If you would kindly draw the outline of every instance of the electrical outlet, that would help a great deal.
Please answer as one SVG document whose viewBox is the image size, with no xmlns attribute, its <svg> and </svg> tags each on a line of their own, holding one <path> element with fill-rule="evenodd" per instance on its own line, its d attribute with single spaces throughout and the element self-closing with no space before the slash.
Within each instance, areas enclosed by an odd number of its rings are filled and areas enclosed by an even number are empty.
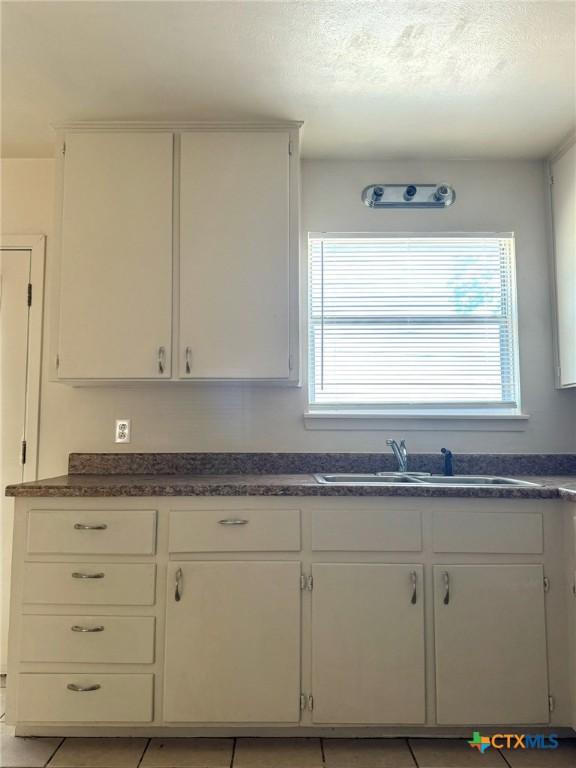
<svg viewBox="0 0 576 768">
<path fill-rule="evenodd" d="M 130 419 L 120 419 L 116 420 L 115 435 L 115 443 L 130 443 Z"/>
</svg>

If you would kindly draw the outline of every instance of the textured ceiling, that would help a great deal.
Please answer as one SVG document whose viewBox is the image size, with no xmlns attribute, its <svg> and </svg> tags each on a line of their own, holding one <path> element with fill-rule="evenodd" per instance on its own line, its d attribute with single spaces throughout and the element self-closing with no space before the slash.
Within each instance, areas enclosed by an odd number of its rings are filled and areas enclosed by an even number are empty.
<svg viewBox="0 0 576 768">
<path fill-rule="evenodd" d="M 305 120 L 304 150 L 307 157 L 352 157 L 475 156 L 542 157 L 559 144 L 575 125 L 575 2 L 481 2 L 404 0 L 355 2 L 86 2 L 6 2 L 2 4 L 2 119 L 5 156 L 49 156 L 53 150 L 50 124 L 72 120 L 147 120 L 276 119 Z"/>
</svg>

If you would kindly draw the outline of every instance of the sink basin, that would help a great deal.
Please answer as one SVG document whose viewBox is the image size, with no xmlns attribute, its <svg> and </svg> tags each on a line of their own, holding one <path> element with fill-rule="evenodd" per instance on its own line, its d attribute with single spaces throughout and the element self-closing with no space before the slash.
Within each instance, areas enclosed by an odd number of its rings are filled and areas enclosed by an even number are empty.
<svg viewBox="0 0 576 768">
<path fill-rule="evenodd" d="M 536 486 L 536 483 L 510 478 L 494 476 L 474 476 L 470 475 L 454 476 L 432 475 L 425 478 L 415 478 L 415 482 L 426 484 L 445 485 L 488 486 L 492 485 L 499 486 L 503 485 L 508 486 Z"/>
<path fill-rule="evenodd" d="M 339 473 L 335 474 L 316 474 L 315 478 L 320 484 L 370 485 L 408 484 L 453 486 L 537 486 L 538 484 L 526 481 L 510 478 L 490 476 L 457 475 L 452 476 L 436 475 L 427 475 L 423 473 L 405 474 L 400 473 L 380 474 L 370 474 Z"/>
<path fill-rule="evenodd" d="M 415 477 L 407 475 L 397 474 L 354 474 L 338 473 L 336 474 L 318 474 L 314 475 L 315 479 L 322 484 L 352 484 L 356 485 L 375 484 L 385 484 L 410 483 L 415 482 Z"/>
</svg>

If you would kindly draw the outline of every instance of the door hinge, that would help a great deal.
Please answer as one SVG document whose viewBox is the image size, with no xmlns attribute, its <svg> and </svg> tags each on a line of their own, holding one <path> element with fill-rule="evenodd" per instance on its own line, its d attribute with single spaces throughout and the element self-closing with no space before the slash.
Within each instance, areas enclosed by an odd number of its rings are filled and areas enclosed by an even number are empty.
<svg viewBox="0 0 576 768">
<path fill-rule="evenodd" d="M 32 284 L 28 282 L 27 291 L 27 305 L 29 308 L 32 304 Z"/>
<path fill-rule="evenodd" d="M 547 593 L 550 591 L 550 581 L 549 577 L 545 576 L 544 576 L 543 580 L 544 592 Z"/>
<path fill-rule="evenodd" d="M 312 711 L 314 703 L 313 696 L 302 693 L 300 695 L 300 707 L 301 711 L 307 710 Z"/>
<path fill-rule="evenodd" d="M 26 440 L 23 440 L 21 444 L 21 463 L 22 465 L 26 464 L 27 444 Z"/>
<path fill-rule="evenodd" d="M 301 590 L 306 591 L 313 591 L 313 578 L 312 574 L 308 575 L 304 574 L 301 574 L 300 584 L 301 586 Z"/>
<path fill-rule="evenodd" d="M 554 176 L 552 175 L 550 175 L 549 180 L 550 186 L 554 185 Z"/>
<path fill-rule="evenodd" d="M 553 712 L 555 709 L 555 700 L 553 696 L 549 694 L 548 699 L 548 706 L 549 712 Z"/>
</svg>

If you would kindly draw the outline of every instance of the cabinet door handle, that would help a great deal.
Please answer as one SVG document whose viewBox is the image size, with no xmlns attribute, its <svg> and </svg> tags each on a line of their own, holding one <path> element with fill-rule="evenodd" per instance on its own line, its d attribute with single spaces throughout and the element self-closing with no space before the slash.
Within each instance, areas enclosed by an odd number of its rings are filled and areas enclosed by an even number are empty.
<svg viewBox="0 0 576 768">
<path fill-rule="evenodd" d="M 417 573 L 414 569 L 410 572 L 410 576 L 412 588 L 411 598 L 410 603 L 414 606 L 417 602 Z"/>
<path fill-rule="evenodd" d="M 87 692 L 99 690 L 102 686 L 99 684 L 95 684 L 84 686 L 79 685 L 71 683 L 67 685 L 67 689 L 74 692 Z"/>
<path fill-rule="evenodd" d="M 158 371 L 160 374 L 164 374 L 165 368 L 165 357 L 166 355 L 164 346 L 160 346 L 158 349 Z"/>
<path fill-rule="evenodd" d="M 190 374 L 191 372 L 191 349 L 188 345 L 185 349 L 185 370 L 186 374 Z"/>
<path fill-rule="evenodd" d="M 217 522 L 221 525 L 228 526 L 240 526 L 248 524 L 249 520 L 245 519 L 237 518 L 230 518 L 226 519 L 222 519 Z"/>
<path fill-rule="evenodd" d="M 181 600 L 183 589 L 183 573 L 181 568 L 178 568 L 175 574 L 175 580 L 176 584 L 175 589 L 175 601 L 179 602 Z"/>
<path fill-rule="evenodd" d="M 94 530 L 105 530 L 108 528 L 107 524 L 101 523 L 103 524 L 89 524 L 77 523 L 74 525 L 74 529 L 83 531 Z"/>
<path fill-rule="evenodd" d="M 72 578 L 77 579 L 101 579 L 105 577 L 105 573 L 101 572 L 92 573 L 78 572 L 72 572 Z"/>
<path fill-rule="evenodd" d="M 442 574 L 444 589 L 443 604 L 448 605 L 450 601 L 450 574 L 445 570 Z"/>
<path fill-rule="evenodd" d="M 95 633 L 104 631 L 105 627 L 102 625 L 97 625 L 90 627 L 78 625 L 71 625 L 71 631 L 81 633 Z"/>
</svg>

